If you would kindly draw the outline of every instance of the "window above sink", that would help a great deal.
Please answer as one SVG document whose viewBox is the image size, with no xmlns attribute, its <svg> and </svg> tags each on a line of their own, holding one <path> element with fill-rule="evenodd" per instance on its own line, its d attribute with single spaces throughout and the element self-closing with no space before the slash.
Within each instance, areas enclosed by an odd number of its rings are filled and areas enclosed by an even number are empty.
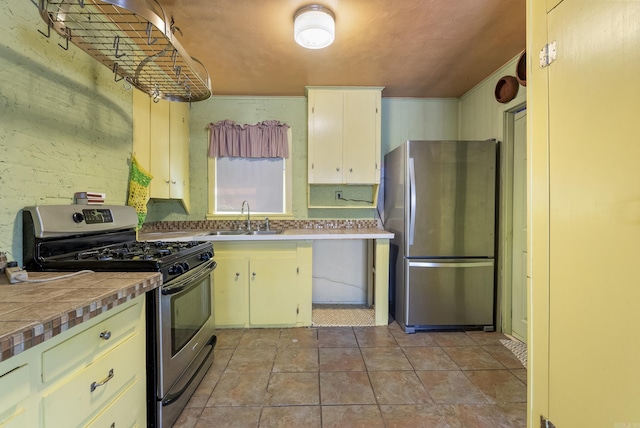
<svg viewBox="0 0 640 428">
<path fill-rule="evenodd" d="M 224 157 L 218 158 L 208 157 L 208 208 L 207 219 L 242 219 L 242 202 L 247 200 L 251 207 L 251 215 L 258 219 L 266 217 L 292 217 L 292 188 L 293 184 L 292 171 L 292 155 L 287 158 L 232 158 Z M 290 152 L 291 154 L 292 131 L 290 127 L 286 133 Z"/>
</svg>

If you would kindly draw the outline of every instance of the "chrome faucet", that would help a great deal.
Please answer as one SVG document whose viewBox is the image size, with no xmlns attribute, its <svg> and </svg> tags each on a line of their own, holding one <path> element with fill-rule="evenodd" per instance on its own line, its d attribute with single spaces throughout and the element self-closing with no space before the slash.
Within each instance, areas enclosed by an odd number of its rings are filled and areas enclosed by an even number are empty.
<svg viewBox="0 0 640 428">
<path fill-rule="evenodd" d="M 248 201 L 244 200 L 242 203 L 241 212 L 242 215 L 244 212 L 244 207 L 246 203 L 247 209 L 247 221 L 246 219 L 247 226 L 247 230 L 250 231 L 251 229 L 250 211 L 250 207 Z"/>
</svg>

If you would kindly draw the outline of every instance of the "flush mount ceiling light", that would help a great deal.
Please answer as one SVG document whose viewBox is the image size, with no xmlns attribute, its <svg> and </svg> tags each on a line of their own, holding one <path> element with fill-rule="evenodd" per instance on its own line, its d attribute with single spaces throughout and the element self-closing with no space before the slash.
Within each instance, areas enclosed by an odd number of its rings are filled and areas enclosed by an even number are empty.
<svg viewBox="0 0 640 428">
<path fill-rule="evenodd" d="M 303 47 L 310 49 L 320 49 L 328 46 L 334 41 L 335 35 L 335 17 L 332 11 L 320 5 L 309 5 L 301 8 L 294 14 L 294 37 L 296 42 Z"/>
</svg>

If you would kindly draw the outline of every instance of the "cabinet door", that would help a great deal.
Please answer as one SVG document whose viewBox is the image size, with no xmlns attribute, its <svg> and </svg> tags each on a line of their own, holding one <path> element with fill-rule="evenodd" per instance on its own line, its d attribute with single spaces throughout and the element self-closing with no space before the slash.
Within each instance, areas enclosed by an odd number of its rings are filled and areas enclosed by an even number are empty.
<svg viewBox="0 0 640 428">
<path fill-rule="evenodd" d="M 150 187 L 150 197 L 155 198 L 168 199 L 170 196 L 170 173 L 169 164 L 170 142 L 170 125 L 169 118 L 170 102 L 161 99 L 158 103 L 151 103 L 150 114 L 150 143 L 151 147 L 150 152 L 150 173 L 155 177 L 151 180 Z"/>
<path fill-rule="evenodd" d="M 309 152 L 308 179 L 309 183 L 343 183 L 343 115 L 344 111 L 343 100 L 343 91 L 309 91 L 309 129 L 308 142 Z"/>
<path fill-rule="evenodd" d="M 148 95 L 138 90 L 133 90 L 133 153 L 139 163 L 145 170 L 150 171 L 150 122 L 151 118 L 150 113 L 150 105 L 151 101 Z"/>
<path fill-rule="evenodd" d="M 344 174 L 345 182 L 349 184 L 356 184 L 379 183 L 380 179 L 379 173 L 380 151 L 380 91 L 349 91 L 345 93 L 344 108 L 344 137 L 343 141 L 345 158 L 344 165 Z"/>
<path fill-rule="evenodd" d="M 170 125 L 169 171 L 170 181 L 170 197 L 173 199 L 184 199 L 188 192 L 188 184 L 187 177 L 189 158 L 189 144 L 188 103 L 171 102 L 169 119 Z"/>
<path fill-rule="evenodd" d="M 1 371 L 6 373 L 0 373 L 0 427 L 27 427 L 27 411 L 24 405 L 24 400 L 26 400 L 31 392 L 31 378 L 29 365 L 27 364 L 21 366 L 8 368 L 4 365 Z"/>
<path fill-rule="evenodd" d="M 297 262 L 295 250 L 289 254 L 281 253 L 280 258 L 269 258 L 255 257 L 251 259 L 250 266 L 249 288 L 250 292 L 249 298 L 250 306 L 250 325 L 257 326 L 295 325 L 297 318 L 296 306 L 297 294 Z"/>
<path fill-rule="evenodd" d="M 223 258 L 216 257 L 217 267 L 213 272 L 214 306 L 214 317 L 216 327 L 224 327 L 239 326 L 244 327 L 246 324 L 246 318 L 248 297 L 247 295 L 249 264 L 248 259 L 243 258 L 239 259 Z"/>
</svg>

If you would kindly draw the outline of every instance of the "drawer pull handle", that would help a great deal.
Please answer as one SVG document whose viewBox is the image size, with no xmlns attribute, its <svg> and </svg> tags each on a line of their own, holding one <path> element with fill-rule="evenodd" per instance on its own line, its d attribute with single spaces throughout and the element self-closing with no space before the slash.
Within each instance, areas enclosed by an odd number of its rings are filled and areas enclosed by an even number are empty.
<svg viewBox="0 0 640 428">
<path fill-rule="evenodd" d="M 252 275 L 254 278 L 255 278 L 257 274 L 255 273 L 257 272 L 253 272 Z"/>
<path fill-rule="evenodd" d="M 236 272 L 235 276 L 238 277 L 240 276 L 240 273 L 238 272 Z"/>
<path fill-rule="evenodd" d="M 116 426 L 115 422 L 113 422 L 110 426 L 110 428 L 115 428 Z"/>
<path fill-rule="evenodd" d="M 111 336 L 111 332 L 109 331 L 105 331 L 100 333 L 100 338 L 104 340 L 109 340 Z"/>
<path fill-rule="evenodd" d="M 90 391 L 92 392 L 97 388 L 104 385 L 114 377 L 114 370 L 110 368 L 108 375 L 105 379 L 100 382 L 95 382 L 95 381 L 91 384 Z"/>
</svg>

